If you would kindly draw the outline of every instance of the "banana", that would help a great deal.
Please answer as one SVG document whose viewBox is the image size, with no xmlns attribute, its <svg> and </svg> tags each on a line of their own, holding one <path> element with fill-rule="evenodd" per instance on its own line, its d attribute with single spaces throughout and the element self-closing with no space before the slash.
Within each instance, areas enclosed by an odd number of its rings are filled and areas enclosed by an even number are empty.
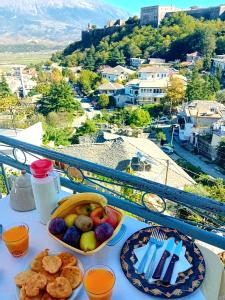
<svg viewBox="0 0 225 300">
<path fill-rule="evenodd" d="M 97 204 L 103 207 L 107 206 L 107 199 L 103 196 L 97 193 L 80 193 L 78 194 L 74 194 L 66 197 L 59 201 L 60 206 L 55 210 L 51 217 L 52 219 L 56 217 L 60 217 L 63 218 L 69 214 L 75 213 L 76 211 L 76 207 L 81 205 L 88 204 Z"/>
</svg>

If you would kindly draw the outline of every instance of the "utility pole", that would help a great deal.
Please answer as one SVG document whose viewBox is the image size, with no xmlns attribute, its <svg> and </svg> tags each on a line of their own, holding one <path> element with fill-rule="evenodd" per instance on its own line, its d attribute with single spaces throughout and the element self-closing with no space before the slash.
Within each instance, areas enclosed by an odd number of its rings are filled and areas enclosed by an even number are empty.
<svg viewBox="0 0 225 300">
<path fill-rule="evenodd" d="M 165 184 L 166 185 L 167 185 L 168 177 L 169 167 L 169 163 L 170 163 L 168 159 L 166 162 L 167 163 L 166 170 Z"/>
</svg>

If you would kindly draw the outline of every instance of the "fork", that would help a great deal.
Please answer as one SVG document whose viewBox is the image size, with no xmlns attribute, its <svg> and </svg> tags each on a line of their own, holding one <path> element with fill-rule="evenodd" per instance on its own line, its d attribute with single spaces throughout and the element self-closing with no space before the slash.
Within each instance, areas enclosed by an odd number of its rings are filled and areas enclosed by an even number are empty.
<svg viewBox="0 0 225 300">
<path fill-rule="evenodd" d="M 151 242 L 153 243 L 155 248 L 151 259 L 148 265 L 147 270 L 145 274 L 145 279 L 148 280 L 150 279 L 153 272 L 155 257 L 156 259 L 156 254 L 158 249 L 163 245 L 165 238 L 165 234 L 158 229 L 156 229 L 155 232 L 153 230 L 153 237 L 151 238 Z"/>
<path fill-rule="evenodd" d="M 152 232 L 149 240 L 147 245 L 147 249 L 143 258 L 142 259 L 138 268 L 138 273 L 140 274 L 144 273 L 144 271 L 145 265 L 148 260 L 150 250 L 152 243 L 154 246 L 154 244 L 156 245 L 160 243 L 160 240 L 159 240 L 161 237 L 160 232 L 158 228 L 154 228 Z"/>
</svg>

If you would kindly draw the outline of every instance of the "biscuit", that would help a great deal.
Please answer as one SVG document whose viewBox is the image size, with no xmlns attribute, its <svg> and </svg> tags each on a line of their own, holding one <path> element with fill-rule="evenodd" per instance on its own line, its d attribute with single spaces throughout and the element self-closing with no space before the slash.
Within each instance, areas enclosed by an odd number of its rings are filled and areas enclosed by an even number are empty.
<svg viewBox="0 0 225 300">
<path fill-rule="evenodd" d="M 41 300 L 42 298 L 42 293 L 40 293 L 36 296 L 32 297 L 28 297 L 26 294 L 25 290 L 25 286 L 22 286 L 21 290 L 20 288 L 19 300 Z"/>
<path fill-rule="evenodd" d="M 21 272 L 16 275 L 14 279 L 15 282 L 17 286 L 22 287 L 22 285 L 24 285 L 29 278 L 33 275 L 37 273 L 31 270 L 27 270 L 22 272 Z"/>
<path fill-rule="evenodd" d="M 62 261 L 60 257 L 56 256 L 45 256 L 42 260 L 42 265 L 44 269 L 48 272 L 52 274 L 54 274 L 58 272 L 62 264 Z"/>
<path fill-rule="evenodd" d="M 45 276 L 47 280 L 47 283 L 50 282 L 54 281 L 56 278 L 57 277 L 60 275 L 59 272 L 55 273 L 56 274 L 51 274 L 45 270 L 44 269 L 40 271 L 39 274 L 41 274 Z"/>
<path fill-rule="evenodd" d="M 43 269 L 42 265 L 42 261 L 43 257 L 48 256 L 48 253 L 49 249 L 45 249 L 45 250 L 41 252 L 32 260 L 31 265 L 31 269 L 34 271 L 39 272 Z"/>
<path fill-rule="evenodd" d="M 58 277 L 52 282 L 47 284 L 47 288 L 46 289 L 48 293 L 49 294 L 53 297 L 58 298 L 65 298 L 69 297 L 72 293 L 72 288 L 69 281 L 65 278 L 63 277 Z"/>
<path fill-rule="evenodd" d="M 40 292 L 40 290 L 44 289 L 47 283 L 47 280 L 45 276 L 37 273 L 32 276 L 26 281 L 25 288 L 26 295 L 30 297 L 38 296 Z"/>
<path fill-rule="evenodd" d="M 64 277 L 68 279 L 71 285 L 72 289 L 74 289 L 79 286 L 82 280 L 82 275 L 81 271 L 78 267 L 74 266 L 66 266 L 62 271 L 60 275 L 60 276 Z"/>
<path fill-rule="evenodd" d="M 73 255 L 67 252 L 62 252 L 57 255 L 57 256 L 61 258 L 62 262 L 62 267 L 60 268 L 64 268 L 66 266 L 73 266 L 77 265 L 77 258 Z"/>
<path fill-rule="evenodd" d="M 41 299 L 42 300 L 66 300 L 66 298 L 55 298 L 51 296 L 46 292 L 45 292 Z"/>
</svg>

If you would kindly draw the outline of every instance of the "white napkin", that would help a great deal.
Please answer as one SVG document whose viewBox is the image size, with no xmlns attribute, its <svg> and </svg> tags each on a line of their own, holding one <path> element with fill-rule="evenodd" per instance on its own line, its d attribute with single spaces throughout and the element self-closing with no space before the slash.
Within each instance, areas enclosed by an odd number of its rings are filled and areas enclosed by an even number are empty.
<svg viewBox="0 0 225 300">
<path fill-rule="evenodd" d="M 170 282 L 171 286 L 175 284 L 179 273 L 187 270 L 193 266 L 187 261 L 187 260 L 185 256 L 186 248 L 184 245 L 179 256 L 179 261 L 176 262 L 173 271 L 172 277 Z M 134 249 L 134 253 L 138 260 L 134 267 L 137 270 L 143 257 L 148 249 L 149 249 L 147 245 L 145 245 L 145 246 Z M 160 260 L 169 240 L 168 238 L 163 244 L 161 248 L 157 249 L 157 253 L 156 254 L 155 259 L 152 263 L 154 272 Z M 177 245 L 175 243 L 173 248 L 170 252 L 170 257 L 168 257 L 164 265 L 163 271 L 160 280 L 163 278 L 169 265 L 171 259 Z M 149 252 L 147 261 L 144 268 L 144 273 L 146 273 L 147 272 L 148 266 L 154 253 L 155 245 L 151 244 L 151 246 Z M 148 281 L 149 283 L 155 281 L 152 277 L 153 274 L 151 274 L 151 278 Z"/>
</svg>

